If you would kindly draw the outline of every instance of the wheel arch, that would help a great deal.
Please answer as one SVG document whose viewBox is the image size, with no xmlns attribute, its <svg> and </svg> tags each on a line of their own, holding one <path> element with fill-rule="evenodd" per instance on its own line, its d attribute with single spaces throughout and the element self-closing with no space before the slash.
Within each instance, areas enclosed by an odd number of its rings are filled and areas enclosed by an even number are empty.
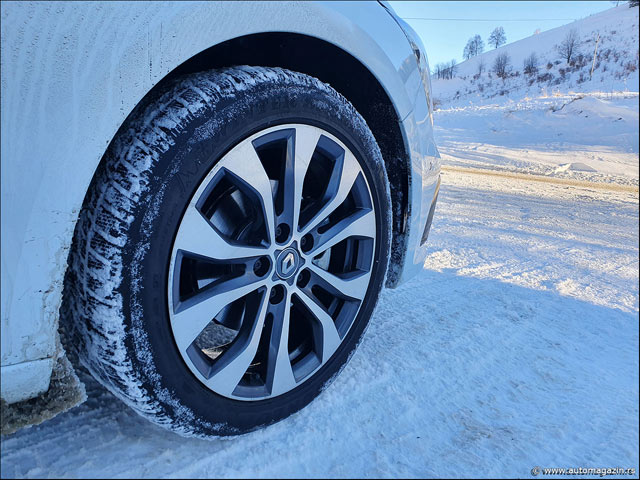
<svg viewBox="0 0 640 480">
<path fill-rule="evenodd" d="M 381 150 L 389 180 L 392 206 L 392 236 L 391 255 L 385 286 L 393 288 L 398 282 L 401 272 L 399 267 L 403 259 L 410 212 L 410 156 L 406 136 L 402 126 L 402 121 L 389 95 L 374 74 L 359 60 L 341 48 L 327 41 L 308 35 L 285 32 L 265 32 L 236 37 L 209 47 L 181 63 L 153 86 L 134 108 L 131 113 L 157 98 L 176 77 L 211 69 L 243 65 L 280 67 L 313 76 L 328 84 L 350 101 L 367 122 Z M 120 130 L 113 137 L 118 137 Z"/>
</svg>

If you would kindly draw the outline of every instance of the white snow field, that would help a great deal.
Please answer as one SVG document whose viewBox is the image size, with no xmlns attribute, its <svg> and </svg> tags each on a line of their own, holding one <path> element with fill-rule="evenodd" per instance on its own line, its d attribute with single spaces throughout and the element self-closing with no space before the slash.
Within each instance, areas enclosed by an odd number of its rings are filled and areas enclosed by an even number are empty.
<svg viewBox="0 0 640 480">
<path fill-rule="evenodd" d="M 505 100 L 498 104 L 446 108 L 436 112 L 434 120 L 443 164 L 486 169 L 494 169 L 563 178 L 571 178 L 596 182 L 612 182 L 637 186 L 639 169 L 638 158 L 638 92 L 604 98 L 596 94 L 561 94 L 551 97 L 526 98 L 521 100 Z"/>
<path fill-rule="evenodd" d="M 396 291 L 385 291 L 360 348 L 335 382 L 308 407 L 278 424 L 240 437 L 210 441 L 183 438 L 145 421 L 85 376 L 89 400 L 48 422 L 2 438 L 1 472 L 3 477 L 463 477 L 530 477 L 531 467 L 638 467 L 638 193 L 634 188 L 614 189 L 611 185 L 579 186 L 467 172 L 445 170 L 424 272 Z"/>
<path fill-rule="evenodd" d="M 444 164 L 478 168 L 488 168 L 565 178 L 638 185 L 638 90 L 638 43 L 638 7 L 631 8 L 626 3 L 578 21 L 486 52 L 459 64 L 455 78 L 433 80 L 433 97 L 436 106 L 435 125 Z M 568 65 L 556 48 L 571 30 L 577 31 L 579 41 L 574 59 Z M 502 53 L 509 55 L 512 73 L 503 80 L 492 71 L 495 58 Z M 538 59 L 538 70 L 530 75 L 523 73 L 523 60 L 534 52 Z M 599 34 L 598 52 L 594 63 L 595 40 Z M 483 72 L 479 74 L 479 65 L 483 65 Z"/>
</svg>

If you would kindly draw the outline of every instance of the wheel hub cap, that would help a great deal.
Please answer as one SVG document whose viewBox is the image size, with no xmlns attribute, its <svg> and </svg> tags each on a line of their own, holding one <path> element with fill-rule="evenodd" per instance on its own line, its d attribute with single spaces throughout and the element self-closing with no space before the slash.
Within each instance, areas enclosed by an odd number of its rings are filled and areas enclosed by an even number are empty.
<svg viewBox="0 0 640 480">
<path fill-rule="evenodd" d="M 287 279 L 294 275 L 298 268 L 300 259 L 298 253 L 295 249 L 291 248 L 287 248 L 281 252 L 277 257 L 276 262 L 276 271 L 278 276 L 283 279 Z"/>
</svg>

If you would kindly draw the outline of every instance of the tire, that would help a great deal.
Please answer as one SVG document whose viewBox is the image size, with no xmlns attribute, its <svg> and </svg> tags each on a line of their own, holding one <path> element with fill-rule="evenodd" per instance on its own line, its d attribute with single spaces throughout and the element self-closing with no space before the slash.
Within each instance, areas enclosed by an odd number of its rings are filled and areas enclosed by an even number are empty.
<svg viewBox="0 0 640 480">
<path fill-rule="evenodd" d="M 390 204 L 387 178 L 381 153 L 365 121 L 345 98 L 313 77 L 277 68 L 237 67 L 186 76 L 176 81 L 164 94 L 134 110 L 109 147 L 89 189 L 76 227 L 65 286 L 63 311 L 68 347 L 100 383 L 147 419 L 185 436 L 237 435 L 280 420 L 310 403 L 346 364 L 367 327 L 386 275 L 390 244 Z"/>
</svg>

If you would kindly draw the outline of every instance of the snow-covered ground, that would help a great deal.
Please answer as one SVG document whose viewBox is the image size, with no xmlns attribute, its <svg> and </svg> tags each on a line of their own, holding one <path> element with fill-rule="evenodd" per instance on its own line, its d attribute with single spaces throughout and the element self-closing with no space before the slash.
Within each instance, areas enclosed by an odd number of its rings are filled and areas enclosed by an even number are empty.
<svg viewBox="0 0 640 480">
<path fill-rule="evenodd" d="M 565 95 L 509 100 L 496 104 L 446 108 L 435 113 L 435 122 L 439 148 L 445 165 L 496 169 L 556 177 L 605 182 L 612 182 L 638 186 L 638 92 L 633 95 L 622 95 L 606 98 L 593 94 Z"/>
<path fill-rule="evenodd" d="M 89 401 L 47 422 L 2 439 L 1 471 L 3 477 L 414 477 L 422 476 L 469 477 L 501 476 L 529 478 L 531 467 L 638 467 L 638 196 L 632 189 L 617 190 L 608 185 L 581 186 L 472 172 L 445 170 L 424 272 L 396 291 L 385 291 L 361 347 L 336 381 L 311 405 L 281 423 L 241 437 L 208 441 L 182 438 L 145 421 L 86 377 Z"/>
</svg>

